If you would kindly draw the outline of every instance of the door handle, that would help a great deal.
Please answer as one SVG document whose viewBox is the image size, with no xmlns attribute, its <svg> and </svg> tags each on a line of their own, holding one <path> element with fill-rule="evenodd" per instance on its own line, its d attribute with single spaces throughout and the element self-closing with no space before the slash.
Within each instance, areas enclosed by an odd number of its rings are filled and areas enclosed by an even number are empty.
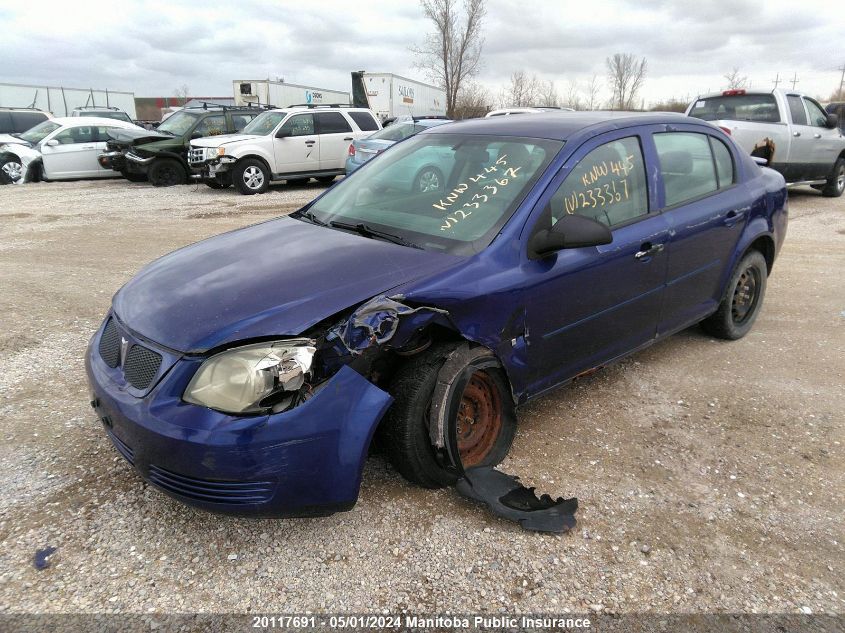
<svg viewBox="0 0 845 633">
<path fill-rule="evenodd" d="M 813 135 L 815 139 L 820 139 L 822 138 L 821 134 L 817 133 Z"/>
<path fill-rule="evenodd" d="M 354 140 L 353 137 L 346 137 L 345 136 L 344 141 L 352 141 Z"/>
<path fill-rule="evenodd" d="M 315 144 L 315 141 L 313 140 L 309 140 L 305 141 L 306 146 L 307 145 L 311 145 Z"/>
<path fill-rule="evenodd" d="M 793 136 L 796 137 L 800 137 L 801 135 L 801 133 L 797 131 L 795 132 L 793 132 Z"/>
<path fill-rule="evenodd" d="M 96 149 L 96 145 L 84 145 L 83 144 L 82 149 Z"/>
<path fill-rule="evenodd" d="M 639 251 L 635 254 L 635 258 L 639 260 L 644 260 L 644 258 L 647 258 L 664 250 L 664 244 L 656 244 L 652 245 L 649 241 L 641 245 Z"/>
<path fill-rule="evenodd" d="M 723 222 L 726 226 L 731 226 L 740 220 L 741 220 L 744 215 L 744 211 L 730 210 L 726 215 Z"/>
</svg>

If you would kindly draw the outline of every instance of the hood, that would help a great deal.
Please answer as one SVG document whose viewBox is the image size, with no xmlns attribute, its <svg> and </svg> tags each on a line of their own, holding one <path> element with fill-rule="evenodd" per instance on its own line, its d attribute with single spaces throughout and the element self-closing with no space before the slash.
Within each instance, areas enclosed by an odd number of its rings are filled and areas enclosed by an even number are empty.
<svg viewBox="0 0 845 633">
<path fill-rule="evenodd" d="M 235 134 L 227 134 L 225 135 L 218 135 L 200 138 L 191 141 L 191 145 L 198 147 L 216 147 L 227 144 L 247 140 L 251 140 L 260 137 L 257 135 Z"/>
<path fill-rule="evenodd" d="M 323 319 L 404 283 L 438 272 L 463 261 L 460 257 L 410 248 L 284 217 L 208 239 L 165 256 L 144 268 L 114 296 L 113 306 L 118 318 L 131 329 L 150 340 L 175 350 L 186 352 L 203 352 L 215 347 L 245 339 L 278 335 L 297 335 Z"/>
<path fill-rule="evenodd" d="M 109 137 L 114 141 L 121 144 L 130 145 L 137 145 L 166 139 L 171 140 L 176 138 L 168 134 L 151 130 L 126 128 L 128 129 L 114 128 L 107 131 Z"/>
<path fill-rule="evenodd" d="M 9 144 L 23 145 L 30 146 L 30 143 L 14 136 L 10 134 L 0 134 L 0 145 Z"/>
</svg>

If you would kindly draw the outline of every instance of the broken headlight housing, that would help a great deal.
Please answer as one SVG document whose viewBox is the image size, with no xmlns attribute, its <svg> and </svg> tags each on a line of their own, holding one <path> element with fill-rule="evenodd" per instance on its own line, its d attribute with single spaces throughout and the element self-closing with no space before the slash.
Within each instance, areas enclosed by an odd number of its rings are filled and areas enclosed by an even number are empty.
<svg viewBox="0 0 845 633">
<path fill-rule="evenodd" d="M 249 414 L 281 411 L 295 403 L 310 371 L 316 349 L 314 339 L 288 339 L 248 345 L 226 350 L 207 359 L 196 372 L 183 394 L 184 401 L 233 414 Z"/>
</svg>

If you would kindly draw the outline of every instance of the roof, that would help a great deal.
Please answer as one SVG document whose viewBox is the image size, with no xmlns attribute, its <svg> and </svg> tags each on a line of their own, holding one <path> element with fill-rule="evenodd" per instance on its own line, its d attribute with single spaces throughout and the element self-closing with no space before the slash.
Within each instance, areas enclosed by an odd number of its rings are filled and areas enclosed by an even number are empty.
<svg viewBox="0 0 845 633">
<path fill-rule="evenodd" d="M 99 117 L 54 117 L 51 122 L 68 127 L 77 127 L 97 125 L 106 125 L 114 127 L 139 127 L 135 125 L 119 119 Z"/>
<path fill-rule="evenodd" d="M 579 112 L 553 111 L 555 112 L 533 114 L 529 116 L 499 117 L 471 119 L 433 128 L 422 133 L 429 134 L 452 133 L 503 135 L 564 140 L 588 128 L 596 128 L 597 133 L 604 125 L 608 130 L 639 125 L 667 124 L 678 123 L 681 117 L 684 123 L 702 123 L 681 113 L 643 113 L 620 111 L 597 111 Z"/>
</svg>

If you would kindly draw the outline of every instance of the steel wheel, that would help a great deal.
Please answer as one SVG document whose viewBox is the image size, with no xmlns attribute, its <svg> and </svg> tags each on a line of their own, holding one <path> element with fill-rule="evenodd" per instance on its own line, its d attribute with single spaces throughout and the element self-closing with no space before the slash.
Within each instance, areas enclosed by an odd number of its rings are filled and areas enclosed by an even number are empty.
<svg viewBox="0 0 845 633">
<path fill-rule="evenodd" d="M 840 167 L 836 179 L 836 185 L 837 191 L 841 192 L 845 191 L 845 162 Z"/>
<path fill-rule="evenodd" d="M 458 448 L 463 466 L 467 468 L 481 463 L 495 445 L 502 428 L 502 406 L 500 394 L 495 384 L 487 372 L 478 370 L 471 378 L 465 388 L 459 405 L 456 422 L 457 426 Z"/>
<path fill-rule="evenodd" d="M 433 169 L 426 169 L 418 175 L 417 180 L 416 190 L 420 192 L 428 192 L 441 190 L 442 184 L 442 180 L 439 172 Z"/>
<path fill-rule="evenodd" d="M 744 270 L 740 276 L 734 289 L 731 307 L 731 314 L 734 323 L 738 325 L 742 324 L 754 313 L 759 294 L 758 289 L 760 284 L 759 272 L 756 268 L 750 267 Z"/>
<path fill-rule="evenodd" d="M 258 190 L 263 186 L 265 177 L 263 172 L 258 166 L 248 166 L 243 172 L 242 178 L 246 187 L 252 190 Z"/>
<path fill-rule="evenodd" d="M 6 175 L 10 181 L 15 182 L 21 178 L 22 174 L 22 164 L 14 160 L 9 160 L 3 164 L 1 169 Z"/>
</svg>

